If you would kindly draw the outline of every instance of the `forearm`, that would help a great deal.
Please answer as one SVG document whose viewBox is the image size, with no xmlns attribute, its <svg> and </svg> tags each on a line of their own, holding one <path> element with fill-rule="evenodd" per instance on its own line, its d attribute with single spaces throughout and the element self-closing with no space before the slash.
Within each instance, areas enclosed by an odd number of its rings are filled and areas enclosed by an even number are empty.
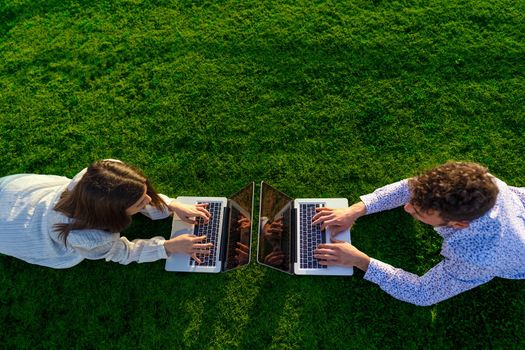
<svg viewBox="0 0 525 350">
<path fill-rule="evenodd" d="M 358 218 L 367 214 L 367 209 L 365 204 L 361 201 L 358 202 L 354 204 L 349 207 L 349 211 L 353 217 L 355 222 Z"/>
<path fill-rule="evenodd" d="M 87 249 L 77 248 L 77 249 L 86 259 L 104 259 L 107 261 L 111 261 L 126 265 L 132 262 L 139 262 L 137 263 L 150 262 L 167 258 L 167 254 L 163 244 L 165 240 L 163 237 L 154 237 L 150 239 L 138 239 L 130 241 L 125 237 L 121 237 L 116 240 L 99 246 Z"/>
<path fill-rule="evenodd" d="M 367 272 L 363 278 L 377 284 L 386 292 L 396 298 L 420 306 L 428 306 L 449 298 L 489 281 L 492 277 L 484 271 L 480 269 L 476 270 L 470 269 L 470 275 L 465 275 L 465 268 L 471 267 L 448 261 L 443 261 L 431 269 L 424 276 L 419 276 L 391 266 L 375 259 L 371 259 Z M 463 273 L 463 280 L 455 277 L 458 273 Z"/>
<path fill-rule="evenodd" d="M 372 193 L 361 196 L 360 198 L 366 209 L 366 213 L 370 214 L 399 207 L 407 203 L 410 199 L 410 192 L 408 184 L 408 178 L 385 186 L 377 189 Z"/>
<path fill-rule="evenodd" d="M 358 257 L 358 258 L 354 266 L 366 273 L 368 271 L 369 265 L 371 260 L 369 256 L 361 252 L 362 254 L 362 256 Z"/>
</svg>

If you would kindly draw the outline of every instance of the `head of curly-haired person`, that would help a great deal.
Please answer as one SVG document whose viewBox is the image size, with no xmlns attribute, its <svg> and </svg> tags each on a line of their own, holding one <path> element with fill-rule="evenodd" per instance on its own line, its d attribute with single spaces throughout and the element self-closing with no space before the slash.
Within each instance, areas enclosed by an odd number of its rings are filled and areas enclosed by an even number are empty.
<svg viewBox="0 0 525 350">
<path fill-rule="evenodd" d="M 429 170 L 418 176 L 409 180 L 409 186 L 411 193 L 410 203 L 405 206 L 405 210 L 419 220 L 434 226 L 449 226 L 457 228 L 467 228 L 469 222 L 482 216 L 494 206 L 498 192 L 496 184 L 486 168 L 476 163 L 460 162 L 449 162 Z"/>
</svg>

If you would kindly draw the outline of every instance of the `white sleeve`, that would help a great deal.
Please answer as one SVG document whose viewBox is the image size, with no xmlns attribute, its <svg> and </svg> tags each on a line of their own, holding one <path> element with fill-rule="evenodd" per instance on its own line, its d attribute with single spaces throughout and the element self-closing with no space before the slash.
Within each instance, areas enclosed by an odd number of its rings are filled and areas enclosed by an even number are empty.
<svg viewBox="0 0 525 350">
<path fill-rule="evenodd" d="M 148 239 L 136 239 L 130 242 L 126 237 L 120 237 L 118 233 L 110 233 L 102 231 L 92 230 L 79 230 L 72 234 L 68 238 L 68 244 L 78 253 L 85 258 L 92 260 L 103 259 L 120 263 L 125 265 L 135 261 L 139 263 L 146 262 L 150 262 L 167 258 L 167 253 L 164 247 L 165 238 L 159 236 Z"/>
</svg>

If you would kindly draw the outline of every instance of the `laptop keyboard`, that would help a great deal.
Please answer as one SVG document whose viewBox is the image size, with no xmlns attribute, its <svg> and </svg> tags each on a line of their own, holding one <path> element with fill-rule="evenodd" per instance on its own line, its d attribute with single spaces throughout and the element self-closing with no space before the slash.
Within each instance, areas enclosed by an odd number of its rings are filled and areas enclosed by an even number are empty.
<svg viewBox="0 0 525 350">
<path fill-rule="evenodd" d="M 207 235 L 206 240 L 199 243 L 212 243 L 211 253 L 209 255 L 197 254 L 197 256 L 202 262 L 201 264 L 197 264 L 195 260 L 190 257 L 190 266 L 205 266 L 216 267 L 216 260 L 218 241 L 219 225 L 222 208 L 222 202 L 200 202 L 197 204 L 202 204 L 207 203 L 208 205 L 207 210 L 211 213 L 211 218 L 206 225 L 204 223 L 204 219 L 199 217 L 196 221 L 199 224 L 194 226 L 194 235 L 199 236 Z"/>
<path fill-rule="evenodd" d="M 316 208 L 324 207 L 324 203 L 301 203 L 299 212 L 300 218 L 300 267 L 304 269 L 326 269 L 327 266 L 319 264 L 319 260 L 313 257 L 314 251 L 319 244 L 326 243 L 325 233 L 321 231 L 321 225 L 312 225 L 312 218 L 316 213 Z"/>
</svg>

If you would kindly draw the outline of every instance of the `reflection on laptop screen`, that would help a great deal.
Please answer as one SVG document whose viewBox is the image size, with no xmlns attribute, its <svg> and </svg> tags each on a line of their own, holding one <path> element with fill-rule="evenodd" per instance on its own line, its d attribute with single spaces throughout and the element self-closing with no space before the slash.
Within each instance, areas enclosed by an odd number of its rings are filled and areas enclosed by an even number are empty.
<svg viewBox="0 0 525 350">
<path fill-rule="evenodd" d="M 292 272 L 291 249 L 291 229 L 292 209 L 293 199 L 263 182 L 261 185 L 261 203 L 259 223 L 259 233 L 258 262 L 280 270 L 291 273 Z"/>
<path fill-rule="evenodd" d="M 230 198 L 229 227 L 226 255 L 226 262 L 224 270 L 230 270 L 248 264 L 250 255 L 252 219 L 253 198 L 254 184 L 250 183 Z"/>
</svg>

